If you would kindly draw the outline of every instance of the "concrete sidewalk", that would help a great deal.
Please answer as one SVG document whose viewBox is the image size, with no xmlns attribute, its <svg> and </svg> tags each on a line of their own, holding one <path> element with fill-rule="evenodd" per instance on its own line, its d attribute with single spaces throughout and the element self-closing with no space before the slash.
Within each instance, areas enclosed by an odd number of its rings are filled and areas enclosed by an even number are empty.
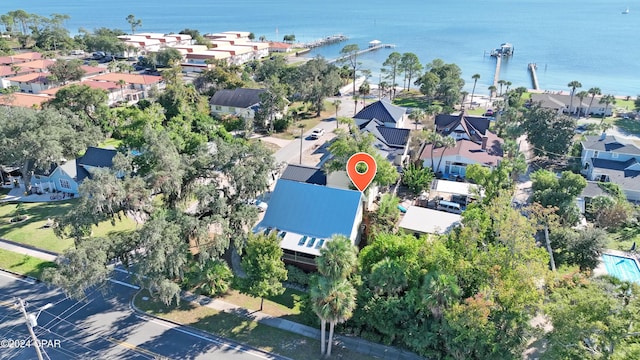
<svg viewBox="0 0 640 360">
<path fill-rule="evenodd" d="M 312 327 L 284 319 L 275 317 L 258 311 L 254 311 L 220 300 L 184 292 L 181 297 L 186 301 L 193 302 L 217 310 L 245 317 L 263 324 L 300 335 L 306 337 L 316 339 L 320 339 L 320 330 Z M 403 360 L 418 360 L 423 358 L 413 353 L 393 347 L 383 345 L 375 343 L 356 337 L 351 337 L 336 335 L 334 337 L 334 346 L 347 348 L 354 351 L 370 356 L 374 359 Z M 0 239 L 0 248 L 49 261 L 54 261 L 57 256 L 56 254 L 20 244 L 4 239 Z"/>
</svg>

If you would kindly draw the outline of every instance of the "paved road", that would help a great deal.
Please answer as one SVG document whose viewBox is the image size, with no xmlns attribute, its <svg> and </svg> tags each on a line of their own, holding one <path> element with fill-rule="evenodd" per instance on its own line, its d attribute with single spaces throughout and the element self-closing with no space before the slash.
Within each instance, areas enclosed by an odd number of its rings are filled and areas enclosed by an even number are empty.
<svg viewBox="0 0 640 360">
<path fill-rule="evenodd" d="M 303 154 L 313 152 L 329 139 L 336 128 L 336 121 L 335 116 L 324 120 L 318 124 L 317 128 L 321 128 L 325 129 L 325 134 L 322 138 L 315 140 L 309 139 L 312 129 L 303 134 L 302 148 Z M 282 162 L 289 163 L 298 164 L 300 156 L 300 138 L 292 141 L 288 144 L 277 151 L 274 155 L 278 163 Z M 333 103 L 334 100 L 340 100 L 341 102 L 338 111 L 338 116 L 351 118 L 354 114 L 354 102 L 350 96 L 336 97 L 328 98 L 327 101 Z M 306 164 L 303 157 L 303 164 L 311 166 L 316 166 L 317 164 Z M 360 104 L 358 110 L 362 108 Z"/>
<path fill-rule="evenodd" d="M 16 297 L 20 297 L 28 302 L 28 311 L 32 313 L 48 303 L 55 305 L 42 312 L 38 319 L 38 325 L 35 329 L 38 338 L 44 342 L 46 354 L 44 358 L 53 360 L 84 359 L 224 359 L 243 360 L 284 359 L 280 357 L 228 342 L 221 338 L 209 335 L 135 313 L 129 306 L 129 301 L 136 290 L 123 285 L 110 283 L 102 288 L 94 290 L 84 303 L 68 299 L 58 290 L 49 289 L 44 285 L 18 280 L 4 272 L 0 272 L 0 347 L 0 359 L 25 360 L 37 359 L 34 347 L 8 348 L 12 340 L 28 340 L 29 336 L 24 319 L 18 310 L 10 307 Z M 119 281 L 126 281 L 125 275 L 121 274 Z"/>
</svg>

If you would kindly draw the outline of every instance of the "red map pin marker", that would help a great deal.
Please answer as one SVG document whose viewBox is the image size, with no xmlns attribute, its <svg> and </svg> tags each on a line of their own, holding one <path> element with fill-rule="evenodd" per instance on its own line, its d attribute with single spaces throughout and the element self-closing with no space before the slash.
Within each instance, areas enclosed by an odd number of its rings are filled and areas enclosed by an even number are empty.
<svg viewBox="0 0 640 360">
<path fill-rule="evenodd" d="M 375 159 L 370 155 L 361 151 L 351 156 L 348 161 L 346 167 L 348 176 L 356 187 L 362 192 L 365 190 L 372 181 L 375 176 L 377 169 L 377 165 Z M 367 168 L 363 173 L 357 172 L 357 164 L 362 163 L 366 164 Z"/>
</svg>

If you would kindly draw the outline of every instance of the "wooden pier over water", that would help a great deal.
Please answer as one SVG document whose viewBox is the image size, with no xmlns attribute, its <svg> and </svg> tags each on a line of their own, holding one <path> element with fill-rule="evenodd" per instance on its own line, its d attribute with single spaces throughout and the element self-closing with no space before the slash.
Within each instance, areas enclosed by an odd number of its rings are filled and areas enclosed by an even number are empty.
<svg viewBox="0 0 640 360">
<path fill-rule="evenodd" d="M 395 48 L 395 44 L 379 44 L 366 48 L 358 51 L 356 54 L 358 56 L 365 53 L 376 50 L 384 48 Z M 350 55 L 344 55 L 346 56 L 342 56 L 335 59 L 329 60 L 326 62 L 330 63 L 334 63 L 342 61 L 348 58 L 349 58 Z"/>
<path fill-rule="evenodd" d="M 334 35 L 328 36 L 324 38 L 316 40 L 306 43 L 300 43 L 295 46 L 299 47 L 304 48 L 309 48 L 309 49 L 340 42 L 348 40 L 348 37 L 344 36 L 345 35 L 337 34 L 339 35 Z"/>
<path fill-rule="evenodd" d="M 537 64 L 535 63 L 529 63 L 528 66 L 531 76 L 533 88 L 535 90 L 539 90 L 539 86 L 536 72 L 537 68 Z"/>
<path fill-rule="evenodd" d="M 501 64 L 502 60 L 502 56 L 496 56 L 496 67 L 494 76 L 493 85 L 496 89 L 498 88 L 498 84 L 500 77 Z M 492 90 L 490 97 L 496 97 L 497 90 Z"/>
</svg>

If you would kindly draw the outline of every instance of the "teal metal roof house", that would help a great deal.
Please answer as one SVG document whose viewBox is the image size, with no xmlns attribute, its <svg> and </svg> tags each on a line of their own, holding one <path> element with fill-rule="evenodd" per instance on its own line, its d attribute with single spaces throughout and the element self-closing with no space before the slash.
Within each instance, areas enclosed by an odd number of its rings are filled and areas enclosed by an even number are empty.
<svg viewBox="0 0 640 360">
<path fill-rule="evenodd" d="M 264 217 L 254 230 L 267 232 L 276 231 L 281 238 L 281 246 L 285 254 L 283 260 L 307 267 L 315 267 L 315 257 L 320 254 L 320 249 L 336 234 L 344 235 L 356 245 L 359 241 L 359 234 L 363 213 L 363 207 L 362 194 L 357 191 L 328 187 L 319 185 L 279 179 L 269 201 L 269 205 Z"/>
</svg>

